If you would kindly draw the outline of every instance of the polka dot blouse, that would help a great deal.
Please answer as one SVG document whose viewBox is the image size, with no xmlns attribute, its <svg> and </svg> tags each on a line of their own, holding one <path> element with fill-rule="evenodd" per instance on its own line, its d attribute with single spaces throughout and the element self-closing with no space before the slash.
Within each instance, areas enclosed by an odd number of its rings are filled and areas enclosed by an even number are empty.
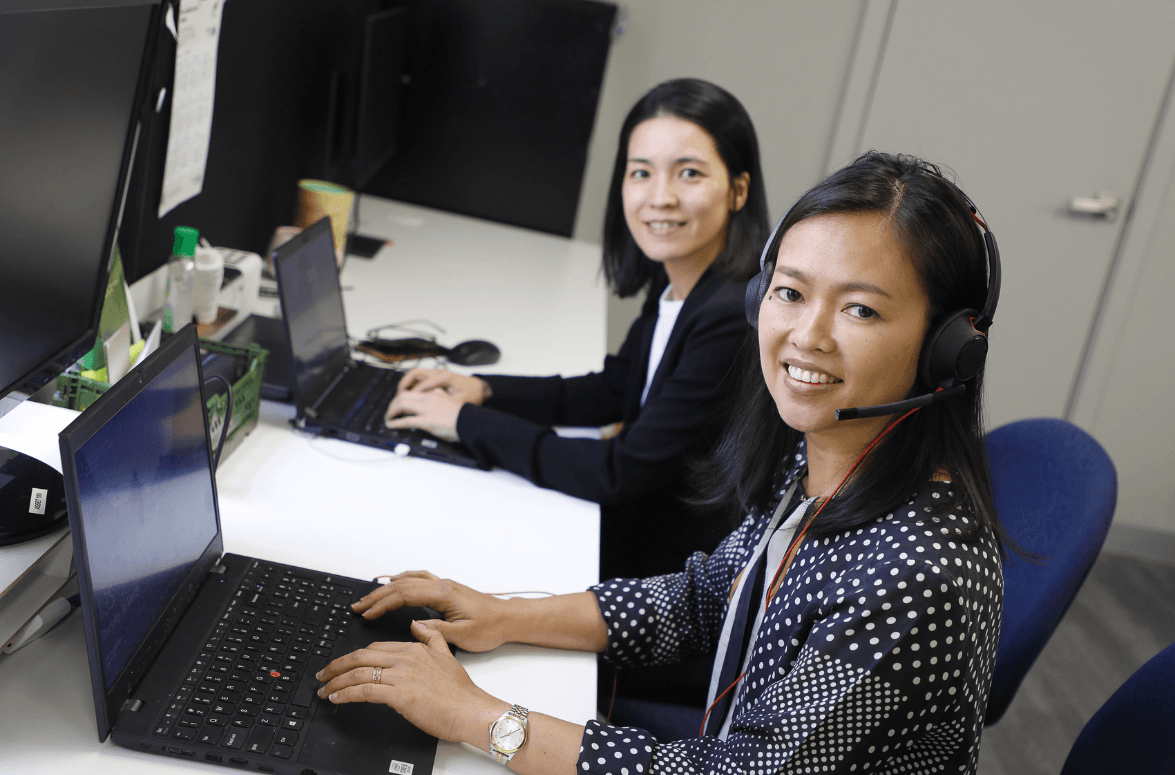
<svg viewBox="0 0 1175 775">
<path fill-rule="evenodd" d="M 957 536 L 974 528 L 967 511 L 955 505 L 950 482 L 931 482 L 902 507 L 834 537 L 804 540 L 750 647 L 750 669 L 736 688 L 729 736 L 658 742 L 644 730 L 587 722 L 578 763 L 579 772 L 618 775 L 709 773 L 974 773 L 998 636 L 1002 595 L 1002 574 L 998 550 L 989 530 L 968 541 Z M 616 579 L 593 587 L 609 630 L 606 657 L 621 665 L 659 665 L 715 651 L 733 583 L 764 534 L 772 508 L 764 515 L 751 515 L 708 556 L 698 552 L 688 560 L 684 572 L 640 580 Z M 784 486 L 800 472 L 798 462 Z"/>
</svg>

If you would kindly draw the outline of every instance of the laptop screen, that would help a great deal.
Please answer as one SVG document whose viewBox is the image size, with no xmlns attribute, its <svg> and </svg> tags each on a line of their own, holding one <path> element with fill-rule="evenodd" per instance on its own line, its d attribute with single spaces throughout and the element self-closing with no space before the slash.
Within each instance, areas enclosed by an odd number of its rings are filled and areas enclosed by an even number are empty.
<svg viewBox="0 0 1175 775">
<path fill-rule="evenodd" d="M 345 322 L 342 295 L 330 222 L 325 218 L 311 226 L 277 251 L 276 262 L 283 314 L 285 319 L 295 368 L 297 401 L 301 404 L 313 395 L 312 386 L 317 385 L 339 360 L 348 358 L 350 351 Z"/>
<path fill-rule="evenodd" d="M 118 397 L 131 390 L 129 400 L 72 452 L 80 512 L 79 516 L 85 543 L 85 557 L 94 601 L 93 612 L 105 688 L 109 691 L 219 530 L 207 442 L 194 336 L 179 336 L 168 342 L 157 354 L 165 360 L 161 368 L 127 376 Z"/>
</svg>

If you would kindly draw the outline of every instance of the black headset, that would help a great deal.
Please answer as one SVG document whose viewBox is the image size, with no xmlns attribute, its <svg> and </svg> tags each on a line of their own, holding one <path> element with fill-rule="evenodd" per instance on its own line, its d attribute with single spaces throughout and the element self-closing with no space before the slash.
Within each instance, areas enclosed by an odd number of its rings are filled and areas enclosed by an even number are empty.
<svg viewBox="0 0 1175 775">
<path fill-rule="evenodd" d="M 994 237 L 969 197 L 951 183 L 966 202 L 975 221 L 982 230 L 988 265 L 988 291 L 982 310 L 962 309 L 945 314 L 929 330 L 924 340 L 919 360 L 919 377 L 927 393 L 910 399 L 883 405 L 836 410 L 836 419 L 844 420 L 893 414 L 929 404 L 962 393 L 967 383 L 977 375 L 985 362 L 988 350 L 987 333 L 992 323 L 1000 293 L 1001 271 L 999 251 Z M 751 326 L 757 330 L 760 307 L 767 293 L 774 270 L 775 258 L 781 241 L 780 230 L 790 214 L 790 209 L 773 229 L 760 258 L 760 272 L 748 282 L 745 298 L 746 316 Z"/>
</svg>

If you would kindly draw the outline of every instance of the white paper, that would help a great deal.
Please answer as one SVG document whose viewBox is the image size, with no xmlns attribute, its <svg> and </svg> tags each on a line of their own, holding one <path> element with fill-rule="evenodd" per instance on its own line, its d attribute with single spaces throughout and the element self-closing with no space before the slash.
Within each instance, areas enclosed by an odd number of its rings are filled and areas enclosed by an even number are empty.
<svg viewBox="0 0 1175 775">
<path fill-rule="evenodd" d="M 175 70 L 172 92 L 172 108 L 167 153 L 165 159 L 164 176 L 158 215 L 162 217 L 176 206 L 201 192 L 206 165 L 213 114 L 218 46 L 224 0 L 181 0 L 180 5 Z"/>
<path fill-rule="evenodd" d="M 0 445 L 31 456 L 45 463 L 58 472 L 62 470 L 57 434 L 81 413 L 76 410 L 29 401 L 25 401 L 0 420 Z"/>
<path fill-rule="evenodd" d="M 147 337 L 143 348 L 132 366 L 132 368 L 142 363 L 146 357 L 157 349 L 161 340 L 162 323 L 157 321 L 153 325 Z"/>
</svg>

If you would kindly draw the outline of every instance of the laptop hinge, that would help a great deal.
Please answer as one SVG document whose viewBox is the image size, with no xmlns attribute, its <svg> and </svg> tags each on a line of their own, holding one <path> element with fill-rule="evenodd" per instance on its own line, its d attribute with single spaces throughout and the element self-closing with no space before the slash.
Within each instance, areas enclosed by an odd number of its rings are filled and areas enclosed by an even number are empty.
<svg viewBox="0 0 1175 775">
<path fill-rule="evenodd" d="M 227 572 L 227 568 L 222 564 L 218 563 L 210 568 L 209 573 L 216 574 L 223 574 Z"/>
<path fill-rule="evenodd" d="M 141 700 L 130 698 L 125 700 L 120 711 L 126 711 L 137 712 L 142 708 L 143 704 Z"/>
</svg>

